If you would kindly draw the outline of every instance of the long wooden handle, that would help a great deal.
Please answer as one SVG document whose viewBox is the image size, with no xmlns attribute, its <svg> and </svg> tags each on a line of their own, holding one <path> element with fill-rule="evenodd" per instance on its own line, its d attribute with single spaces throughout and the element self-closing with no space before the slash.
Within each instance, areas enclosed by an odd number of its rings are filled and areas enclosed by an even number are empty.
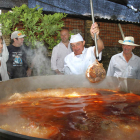
<svg viewBox="0 0 140 140">
<path fill-rule="evenodd" d="M 97 42 L 97 37 L 95 32 L 94 37 L 95 46 L 96 54 L 96 59 L 99 59 L 98 47 Z M 95 22 L 94 17 L 94 13 L 92 0 L 90 0 L 91 12 L 92 19 L 93 25 Z"/>
<path fill-rule="evenodd" d="M 124 37 L 125 37 L 122 29 L 120 23 L 118 25 L 123 39 L 124 41 Z"/>
</svg>

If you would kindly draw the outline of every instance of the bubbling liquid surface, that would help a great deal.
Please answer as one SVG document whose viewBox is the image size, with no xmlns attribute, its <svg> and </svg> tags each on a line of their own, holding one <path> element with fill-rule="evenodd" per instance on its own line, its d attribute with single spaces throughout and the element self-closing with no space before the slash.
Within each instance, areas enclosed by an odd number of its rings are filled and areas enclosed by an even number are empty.
<svg viewBox="0 0 140 140">
<path fill-rule="evenodd" d="M 51 89 L 43 90 L 39 89 L 36 91 L 32 91 L 22 94 L 16 93 L 7 99 L 3 100 L 0 105 L 0 128 L 17 133 L 30 136 L 41 138 L 56 140 L 118 140 L 122 140 L 126 139 L 129 140 L 133 139 L 138 140 L 140 139 L 140 96 L 132 93 L 128 93 L 110 90 L 104 89 L 80 88 L 68 88 L 66 89 Z"/>
</svg>

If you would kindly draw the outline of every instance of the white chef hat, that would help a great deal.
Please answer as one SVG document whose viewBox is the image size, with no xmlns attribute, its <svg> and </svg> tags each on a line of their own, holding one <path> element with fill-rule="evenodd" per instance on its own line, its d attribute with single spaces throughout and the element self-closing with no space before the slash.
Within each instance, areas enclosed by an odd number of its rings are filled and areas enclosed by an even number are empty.
<svg viewBox="0 0 140 140">
<path fill-rule="evenodd" d="M 74 42 L 84 41 L 82 36 L 78 33 L 79 34 L 73 35 L 71 35 L 70 43 L 76 43 Z"/>
</svg>

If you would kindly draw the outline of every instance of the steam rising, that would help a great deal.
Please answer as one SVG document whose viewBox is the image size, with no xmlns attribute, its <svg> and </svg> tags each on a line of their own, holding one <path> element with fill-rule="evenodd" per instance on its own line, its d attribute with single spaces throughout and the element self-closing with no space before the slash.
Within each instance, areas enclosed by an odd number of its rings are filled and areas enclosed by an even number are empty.
<svg viewBox="0 0 140 140">
<path fill-rule="evenodd" d="M 18 130 L 20 133 L 20 130 L 23 130 L 21 129 L 25 127 L 21 125 L 24 124 L 28 124 L 28 121 L 21 117 L 20 115 L 21 113 L 12 109 L 7 112 L 6 113 L 6 114 L 0 116 L 0 128 L 3 129 L 10 131 L 16 132 Z"/>
<path fill-rule="evenodd" d="M 52 70 L 51 69 L 51 61 L 49 57 L 48 58 L 48 53 L 47 49 L 42 43 L 38 41 L 37 43 L 36 41 L 36 49 L 26 49 L 24 45 L 23 48 L 25 52 L 26 52 L 27 56 L 28 65 L 30 66 L 32 62 L 34 64 L 33 71 L 33 76 L 49 75 L 50 75 L 54 74 Z"/>
</svg>

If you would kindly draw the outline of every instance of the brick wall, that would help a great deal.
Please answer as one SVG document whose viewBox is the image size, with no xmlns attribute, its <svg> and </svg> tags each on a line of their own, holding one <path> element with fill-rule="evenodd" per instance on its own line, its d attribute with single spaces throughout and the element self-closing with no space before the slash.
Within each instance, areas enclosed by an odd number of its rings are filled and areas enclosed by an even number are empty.
<svg viewBox="0 0 140 140">
<path fill-rule="evenodd" d="M 112 47 L 117 46 L 121 46 L 118 42 L 118 40 L 121 40 L 122 38 L 118 25 L 118 23 L 114 23 L 100 22 L 96 22 L 99 24 L 100 30 L 100 37 L 101 37 L 103 41 L 105 46 L 110 46 Z M 133 36 L 135 38 L 135 42 L 136 44 L 140 44 L 140 25 L 130 24 L 126 24 L 128 23 L 124 24 L 124 23 L 122 24 L 121 25 L 121 26 L 125 36 Z M 89 30 L 92 23 L 92 21 L 88 20 L 86 20 L 85 26 L 86 30 L 87 31 L 85 31 L 87 44 L 92 44 L 91 39 L 87 38 L 90 36 Z"/>
<path fill-rule="evenodd" d="M 71 18 L 67 17 L 69 18 L 65 18 L 63 19 L 64 23 L 64 26 L 68 28 L 69 28 L 70 31 L 75 34 L 80 33 L 84 38 L 85 34 L 85 20 L 84 20 L 77 18 Z"/>
<path fill-rule="evenodd" d="M 98 24 L 100 28 L 100 36 L 102 39 L 104 43 L 105 48 L 103 51 L 103 55 L 102 62 L 106 70 L 107 70 L 110 60 L 111 56 L 118 53 L 122 51 L 121 43 L 120 45 L 117 41 L 122 39 L 122 38 L 118 25 L 118 23 L 111 23 L 108 21 L 97 21 Z M 77 33 L 81 33 L 86 42 L 85 47 L 93 46 L 94 44 L 94 42 L 91 37 L 89 32 L 92 21 L 90 20 L 86 20 L 78 18 L 67 17 L 63 19 L 65 28 L 66 27 L 70 29 L 69 30 L 75 34 Z M 137 24 L 123 23 L 122 22 L 121 26 L 125 36 L 132 36 L 135 38 L 135 42 L 136 44 L 140 44 L 140 25 Z M 134 50 L 134 53 L 139 56 L 140 56 L 140 47 L 136 47 Z M 7 45 L 9 45 L 10 41 L 10 36 L 6 36 L 4 37 Z M 17 26 L 17 27 L 20 31 L 22 28 L 22 24 L 19 23 Z"/>
<path fill-rule="evenodd" d="M 99 22 L 97 21 L 98 24 L 100 29 L 100 36 L 102 39 L 104 43 L 105 49 L 103 50 L 102 61 L 104 68 L 107 70 L 110 60 L 111 57 L 116 54 L 122 52 L 122 45 L 118 43 L 118 40 L 122 40 L 122 37 L 117 23 L 101 22 Z M 121 26 L 125 36 L 133 36 L 135 38 L 135 42 L 136 44 L 140 44 L 140 25 L 130 24 L 126 23 L 122 23 Z M 92 21 L 90 20 L 86 20 L 85 23 L 85 33 L 86 47 L 95 45 L 94 44 L 94 41 L 91 39 L 89 30 L 92 23 Z M 140 47 L 136 47 L 133 52 L 137 55 L 140 56 Z"/>
</svg>

